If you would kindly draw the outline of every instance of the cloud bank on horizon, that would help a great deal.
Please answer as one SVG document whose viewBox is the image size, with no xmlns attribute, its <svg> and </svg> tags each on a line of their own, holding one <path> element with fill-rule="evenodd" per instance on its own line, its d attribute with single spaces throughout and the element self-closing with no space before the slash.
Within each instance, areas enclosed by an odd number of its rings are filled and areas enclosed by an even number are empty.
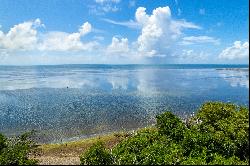
<svg viewBox="0 0 250 166">
<path fill-rule="evenodd" d="M 11 64 L 23 65 L 30 64 L 51 64 L 80 63 L 118 63 L 116 64 L 129 63 L 248 63 L 249 55 L 249 43 L 248 35 L 249 27 L 244 31 L 238 34 L 245 33 L 245 38 L 238 35 L 229 39 L 226 35 L 221 37 L 216 30 L 221 28 L 223 20 L 207 27 L 202 21 L 192 21 L 182 18 L 184 10 L 180 8 L 180 2 L 174 0 L 173 4 L 177 7 L 177 12 L 176 16 L 172 15 L 173 11 L 168 5 L 152 8 L 150 13 L 146 7 L 136 6 L 137 1 L 129 1 L 126 8 L 136 8 L 128 20 L 118 20 L 119 13 L 124 14 L 124 6 L 125 2 L 120 0 L 96 0 L 87 5 L 88 13 L 90 21 L 86 16 L 85 21 L 68 31 L 52 29 L 47 28 L 47 24 L 39 17 L 21 22 L 4 29 L 4 24 L 1 24 L 1 15 L 0 18 L 0 64 L 6 65 Z M 198 17 L 204 17 L 208 14 L 209 10 L 201 7 L 197 12 Z M 102 24 L 106 26 L 110 26 L 110 29 L 100 28 Z M 80 15 L 77 20 L 82 20 Z M 113 13 L 116 17 L 111 17 Z M 94 20 L 99 17 L 98 21 Z M 110 15 L 111 18 L 106 18 Z M 129 34 L 134 32 L 134 35 Z"/>
</svg>

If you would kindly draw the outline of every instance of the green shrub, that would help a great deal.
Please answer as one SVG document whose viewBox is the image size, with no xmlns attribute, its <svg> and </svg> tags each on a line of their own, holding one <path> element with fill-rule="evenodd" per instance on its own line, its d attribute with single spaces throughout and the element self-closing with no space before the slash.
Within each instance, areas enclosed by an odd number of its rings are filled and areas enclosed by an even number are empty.
<svg viewBox="0 0 250 166">
<path fill-rule="evenodd" d="M 223 156 L 216 153 L 215 153 L 213 157 L 213 161 L 212 161 L 209 163 L 207 164 L 212 165 L 248 165 L 249 163 L 245 161 L 241 161 L 238 157 L 234 156 L 227 158 L 223 157 Z"/>
<path fill-rule="evenodd" d="M 104 147 L 103 143 L 99 142 L 97 142 L 97 143 L 90 147 L 90 149 L 88 151 L 81 155 L 80 159 L 81 163 L 81 165 L 108 165 L 112 164 L 112 157 L 108 150 Z"/>
<path fill-rule="evenodd" d="M 168 136 L 170 138 L 175 141 L 180 141 L 183 139 L 186 128 L 184 124 L 181 120 L 181 119 L 174 115 L 174 114 L 170 112 L 166 112 L 160 115 L 156 116 L 157 123 L 157 127 L 159 132 L 159 134 Z"/>
<path fill-rule="evenodd" d="M 237 106 L 233 104 L 227 103 L 227 104 L 220 102 L 208 102 L 204 104 L 203 104 L 199 110 L 198 109 L 197 117 L 201 119 L 204 125 L 205 124 L 216 125 L 217 122 L 222 119 L 230 118 L 234 116 L 235 116 L 237 110 Z"/>
<path fill-rule="evenodd" d="M 204 148 L 199 152 L 197 154 L 197 151 L 191 151 L 193 152 L 188 155 L 190 156 L 186 156 L 185 160 L 182 161 L 181 165 L 206 165 L 207 163 L 207 150 L 208 149 Z"/>
<path fill-rule="evenodd" d="M 151 165 L 157 165 L 161 164 L 168 165 L 175 165 L 180 164 L 180 163 L 183 159 L 183 155 L 182 149 L 179 144 L 176 144 L 171 142 L 165 141 L 167 142 L 157 141 L 156 142 L 144 149 L 140 155 L 141 155 L 142 160 L 140 164 Z"/>
<path fill-rule="evenodd" d="M 203 153 L 205 146 L 206 148 L 214 143 L 213 142 L 211 135 L 208 133 L 201 133 L 194 129 L 190 129 L 185 132 L 183 141 L 181 142 L 184 154 L 184 155 L 188 156 L 191 155 L 191 157 L 199 157 L 201 153 Z"/>
<path fill-rule="evenodd" d="M 208 145 L 209 150 L 215 153 L 218 152 L 222 154 L 227 157 L 231 157 L 235 155 L 242 160 L 246 160 L 250 158 L 248 153 L 249 147 L 249 110 L 244 107 L 240 107 L 233 104 L 228 104 L 217 102 L 210 102 L 204 104 L 198 112 L 196 117 L 203 122 L 198 125 L 198 131 L 203 134 L 209 133 L 212 138 L 213 144 Z"/>
<path fill-rule="evenodd" d="M 159 139 L 159 135 L 155 132 L 153 132 L 150 130 L 142 130 L 132 137 L 129 138 L 119 144 L 112 150 L 112 154 L 116 163 L 114 164 L 141 164 L 143 159 L 142 152 L 148 146 L 152 145 L 153 143 Z"/>
<path fill-rule="evenodd" d="M 0 133 L 0 155 L 3 148 L 4 149 L 6 146 L 6 140 L 5 136 Z"/>
<path fill-rule="evenodd" d="M 28 156 L 31 151 L 31 148 L 35 146 L 33 142 L 29 138 L 30 134 L 27 133 L 20 136 L 12 138 L 6 139 L 1 133 L 0 136 L 0 144 L 1 148 L 0 153 L 0 165 L 33 165 L 37 164 L 37 161 L 35 160 L 29 159 Z"/>
<path fill-rule="evenodd" d="M 195 116 L 189 119 L 185 125 L 179 118 L 170 112 L 166 112 L 156 117 L 157 123 L 155 129 L 146 129 L 138 131 L 133 135 L 127 138 L 113 148 L 111 155 L 105 150 L 103 146 L 95 146 L 86 153 L 87 154 L 89 163 L 86 162 L 86 159 L 80 161 L 87 164 L 96 164 L 103 163 L 100 159 L 110 159 L 105 163 L 120 165 L 137 164 L 135 165 L 149 164 L 184 165 L 213 165 L 217 164 L 224 165 L 244 165 L 248 164 L 249 158 L 249 109 L 245 107 L 241 107 L 230 103 L 213 102 L 209 102 L 202 105 Z M 99 153 L 97 153 L 97 149 L 101 149 Z M 92 162 L 98 160 L 98 162 Z"/>
</svg>

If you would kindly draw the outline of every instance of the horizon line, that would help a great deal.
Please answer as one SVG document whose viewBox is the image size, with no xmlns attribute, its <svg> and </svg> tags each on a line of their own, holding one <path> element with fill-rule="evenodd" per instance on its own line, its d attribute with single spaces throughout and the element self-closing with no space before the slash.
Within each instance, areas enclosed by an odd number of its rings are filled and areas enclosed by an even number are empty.
<svg viewBox="0 0 250 166">
<path fill-rule="evenodd" d="M 10 64 L 5 64 L 7 65 L 0 64 L 0 67 L 9 66 L 20 66 L 18 67 L 25 66 L 59 66 L 76 65 L 98 65 L 115 66 L 119 66 L 132 65 L 130 66 L 137 65 L 143 65 L 147 66 L 154 65 L 232 65 L 232 66 L 236 65 L 240 65 L 249 66 L 249 64 L 245 64 L 239 63 L 240 64 L 224 63 L 217 64 L 213 63 L 199 63 L 201 64 L 197 63 L 194 64 L 190 63 L 191 64 L 187 63 L 173 63 L 156 64 L 158 63 L 152 64 L 141 63 L 135 64 L 111 64 L 113 63 L 107 64 L 102 63 L 104 64 L 99 63 L 101 64 L 96 63 L 90 64 L 86 63 L 80 64 L 76 64 L 72 63 L 74 64 L 37 64 L 31 65 L 33 64 L 24 65 L 26 64 L 22 65 Z"/>
</svg>

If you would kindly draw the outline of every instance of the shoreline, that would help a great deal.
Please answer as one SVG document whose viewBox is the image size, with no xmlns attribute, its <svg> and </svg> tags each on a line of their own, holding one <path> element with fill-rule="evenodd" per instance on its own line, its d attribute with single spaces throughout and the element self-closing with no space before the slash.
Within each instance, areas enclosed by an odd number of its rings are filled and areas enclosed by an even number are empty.
<svg viewBox="0 0 250 166">
<path fill-rule="evenodd" d="M 67 143 L 76 142 L 83 140 L 94 138 L 101 137 L 109 135 L 111 135 L 119 133 L 129 133 L 140 130 L 145 128 L 149 128 L 154 126 L 156 124 L 152 124 L 144 127 L 137 127 L 129 129 L 119 130 L 110 131 L 93 134 L 85 135 L 76 136 L 67 138 L 64 138 L 60 140 L 55 140 L 50 142 L 40 143 L 39 144 L 39 145 L 56 144 L 63 144 Z"/>
<path fill-rule="evenodd" d="M 37 147 L 37 153 L 29 155 L 31 159 L 37 159 L 39 165 L 79 165 L 80 161 L 79 156 L 89 148 L 90 146 L 99 141 L 104 142 L 106 148 L 110 149 L 120 142 L 128 137 L 133 134 L 136 130 L 132 130 L 128 131 L 112 132 L 100 135 L 96 135 L 92 137 L 77 139 L 79 140 L 67 141 L 59 143 L 50 143 L 38 144 Z M 141 128 L 137 130 L 136 131 L 138 131 L 145 128 Z"/>
</svg>

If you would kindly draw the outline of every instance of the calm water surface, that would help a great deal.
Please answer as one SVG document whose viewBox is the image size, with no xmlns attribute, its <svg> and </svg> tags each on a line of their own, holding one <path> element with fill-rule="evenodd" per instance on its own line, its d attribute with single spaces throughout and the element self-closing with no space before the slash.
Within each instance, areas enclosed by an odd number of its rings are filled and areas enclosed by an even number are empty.
<svg viewBox="0 0 250 166">
<path fill-rule="evenodd" d="M 10 136 L 22 133 L 33 129 L 37 131 L 37 138 L 39 142 L 55 142 L 67 140 L 114 131 L 135 129 L 140 127 L 144 127 L 155 123 L 155 116 L 165 110 L 172 110 L 175 114 L 185 117 L 189 115 L 205 101 L 218 101 L 231 102 L 248 106 L 249 100 L 249 74 L 248 66 L 244 65 L 62 65 L 60 66 L 29 66 L 25 67 L 9 66 L 0 66 L 0 132 Z"/>
</svg>

